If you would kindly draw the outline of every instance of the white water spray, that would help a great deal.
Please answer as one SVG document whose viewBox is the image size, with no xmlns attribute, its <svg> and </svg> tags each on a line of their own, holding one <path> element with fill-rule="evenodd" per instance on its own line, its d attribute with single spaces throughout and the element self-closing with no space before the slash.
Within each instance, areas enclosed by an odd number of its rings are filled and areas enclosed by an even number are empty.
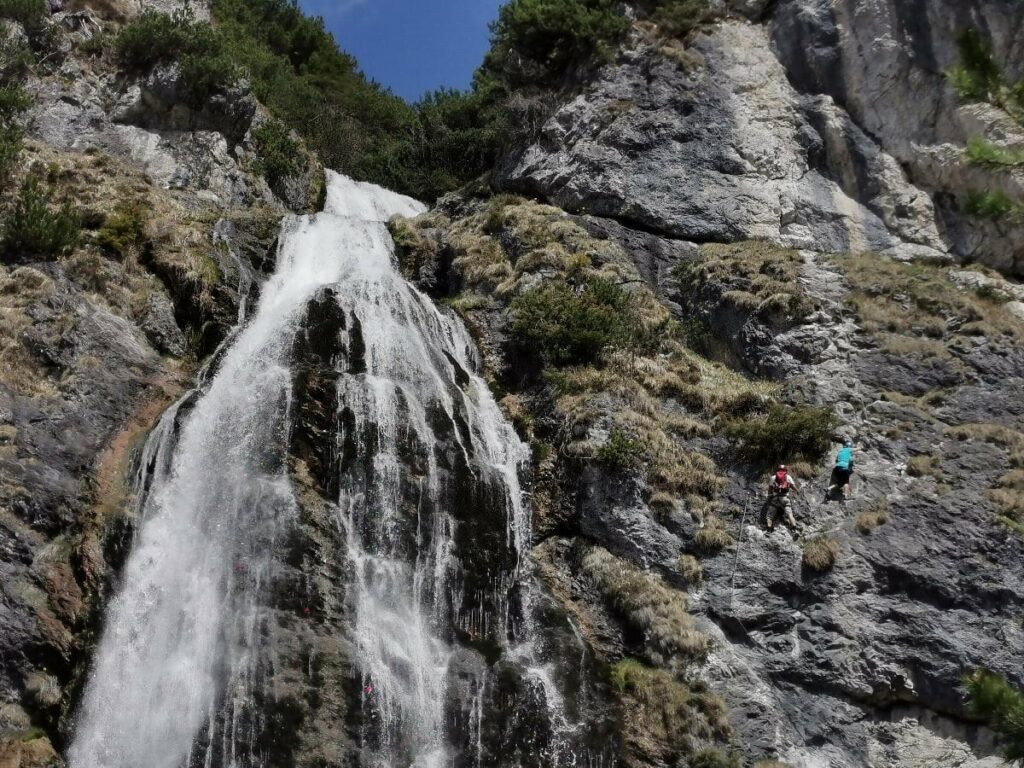
<svg viewBox="0 0 1024 768">
<path fill-rule="evenodd" d="M 262 766 L 254 745 L 259 724 L 243 715 L 254 696 L 257 660 L 267 639 L 263 594 L 275 576 L 277 547 L 296 521 L 297 507 L 288 474 L 287 458 L 293 378 L 290 356 L 310 300 L 328 288 L 347 319 L 337 345 L 338 464 L 338 525 L 345 535 L 339 559 L 352 575 L 345 605 L 363 691 L 360 766 L 433 768 L 451 764 L 460 748 L 482 759 L 489 672 L 478 662 L 469 691 L 451 705 L 456 635 L 502 647 L 549 708 L 561 701 L 546 667 L 535 659 L 525 565 L 531 533 L 518 479 L 529 452 L 507 422 L 477 370 L 474 347 L 464 327 L 404 281 L 394 265 L 393 245 L 382 222 L 396 213 L 414 215 L 423 209 L 412 200 L 329 172 L 326 211 L 315 216 L 291 218 L 284 223 L 277 266 L 250 321 L 232 337 L 212 379 L 203 382 L 190 413 L 184 400 L 167 413 L 145 448 L 138 487 L 141 528 L 108 615 L 69 754 L 71 768 L 182 768 L 189 765 Z M 497 510 L 500 530 L 482 546 L 459 537 Z M 470 723 L 458 747 L 449 732 L 452 717 Z M 471 588 L 461 557 L 478 556 Z M 491 536 L 486 525 L 473 535 Z"/>
<path fill-rule="evenodd" d="M 390 213 L 416 214 L 420 209 L 414 202 L 386 192 L 352 187 L 356 210 L 287 220 L 275 273 L 266 285 L 251 323 L 242 330 L 184 423 L 167 473 L 156 477 L 145 501 L 144 522 L 123 575 L 123 586 L 110 606 L 69 755 L 73 768 L 179 768 L 188 758 L 198 732 L 209 719 L 226 678 L 246 666 L 256 609 L 254 595 L 272 563 L 267 548 L 295 511 L 285 471 L 281 436 L 288 428 L 289 385 L 288 352 L 308 299 L 321 287 L 340 281 L 365 252 L 387 252 L 387 234 L 378 223 L 352 218 L 372 209 L 376 220 Z M 238 590 L 236 566 L 244 561 L 248 589 Z"/>
</svg>

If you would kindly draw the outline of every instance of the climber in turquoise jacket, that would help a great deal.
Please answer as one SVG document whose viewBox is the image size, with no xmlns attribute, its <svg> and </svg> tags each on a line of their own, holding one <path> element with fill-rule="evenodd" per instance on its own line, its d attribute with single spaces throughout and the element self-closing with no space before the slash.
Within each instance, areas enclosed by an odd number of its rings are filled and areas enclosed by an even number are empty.
<svg viewBox="0 0 1024 768">
<path fill-rule="evenodd" d="M 827 501 L 837 489 L 841 492 L 843 501 L 847 499 L 850 482 L 854 467 L 853 448 L 852 440 L 847 439 L 838 454 L 826 494 Z"/>
</svg>

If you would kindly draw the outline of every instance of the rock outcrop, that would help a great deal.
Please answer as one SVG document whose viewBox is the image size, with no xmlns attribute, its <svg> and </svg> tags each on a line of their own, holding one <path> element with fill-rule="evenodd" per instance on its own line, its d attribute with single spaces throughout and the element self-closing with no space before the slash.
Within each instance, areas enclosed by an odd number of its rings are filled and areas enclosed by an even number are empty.
<svg viewBox="0 0 1024 768">
<path fill-rule="evenodd" d="M 542 197 L 573 211 L 612 217 L 633 227 L 700 242 L 758 238 L 821 251 L 873 250 L 907 258 L 944 255 L 987 264 L 1009 274 L 1021 275 L 1021 227 L 973 219 L 960 212 L 969 191 L 1003 185 L 1008 193 L 1020 193 L 1019 173 L 999 175 L 967 164 L 962 153 L 967 140 L 978 135 L 1011 142 L 1022 131 L 1000 110 L 989 105 L 961 104 L 943 72 L 958 63 L 956 36 L 968 27 L 1019 30 L 1024 23 L 1018 8 L 988 2 L 950 15 L 945 7 L 913 7 L 889 3 L 778 2 L 754 15 L 761 23 L 726 18 L 697 36 L 684 59 L 646 34 L 637 34 L 625 52 L 546 122 L 536 142 L 503 161 L 496 185 Z M 994 31 L 994 56 L 1001 61 L 1020 61 L 1019 39 Z"/>
</svg>

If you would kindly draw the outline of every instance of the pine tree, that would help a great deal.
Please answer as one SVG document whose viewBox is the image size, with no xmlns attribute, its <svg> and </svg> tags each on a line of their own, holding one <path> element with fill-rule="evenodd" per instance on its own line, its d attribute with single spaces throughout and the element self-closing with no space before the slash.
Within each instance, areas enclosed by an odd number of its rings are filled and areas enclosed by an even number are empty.
<svg viewBox="0 0 1024 768">
<path fill-rule="evenodd" d="M 986 721 L 988 725 L 1003 738 L 1003 753 L 1006 759 L 1019 765 L 1024 765 L 1024 693 L 1000 677 L 984 671 L 978 671 L 967 678 L 965 683 L 970 694 L 972 711 Z"/>
</svg>

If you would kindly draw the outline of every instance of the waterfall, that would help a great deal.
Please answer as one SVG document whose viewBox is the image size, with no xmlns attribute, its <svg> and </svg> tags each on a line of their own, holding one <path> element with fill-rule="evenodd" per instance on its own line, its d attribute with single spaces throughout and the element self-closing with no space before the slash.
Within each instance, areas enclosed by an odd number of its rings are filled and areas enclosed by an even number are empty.
<svg viewBox="0 0 1024 768">
<path fill-rule="evenodd" d="M 333 555 L 349 575 L 344 610 L 359 692 L 349 724 L 357 764 L 369 766 L 554 765 L 563 749 L 552 734 L 565 724 L 550 668 L 539 660 L 526 564 L 531 528 L 519 480 L 529 453 L 503 416 L 478 370 L 475 347 L 465 328 L 407 283 L 396 269 L 392 243 L 383 222 L 392 214 L 415 215 L 423 208 L 409 199 L 329 172 L 325 212 L 284 221 L 275 274 L 267 281 L 253 315 L 226 342 L 215 371 L 166 413 L 145 448 L 136 490 L 138 531 L 116 595 L 110 603 L 69 751 L 71 768 L 167 768 L 265 765 L 257 745 L 261 719 L 250 710 L 263 678 L 258 659 L 272 652 L 266 596 L 280 569 L 279 551 L 301 512 L 290 471 L 289 436 L 294 426 L 292 349 L 313 300 L 328 295 L 345 317 L 337 339 L 331 339 L 336 388 L 332 510 L 343 545 Z M 512 739 L 517 745 L 506 757 L 484 756 L 488 740 L 493 753 Z M 493 703 L 498 698 L 526 714 L 497 712 Z"/>
</svg>

